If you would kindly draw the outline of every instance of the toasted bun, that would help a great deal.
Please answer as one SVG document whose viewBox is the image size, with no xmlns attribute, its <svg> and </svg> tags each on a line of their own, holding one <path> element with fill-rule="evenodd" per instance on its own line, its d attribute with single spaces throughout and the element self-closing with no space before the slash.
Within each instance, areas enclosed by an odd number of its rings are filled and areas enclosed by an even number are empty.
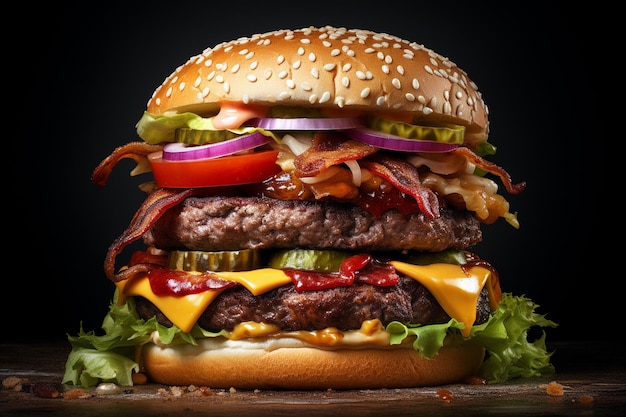
<svg viewBox="0 0 626 417">
<path fill-rule="evenodd" d="M 325 350 L 312 347 L 278 347 L 270 350 L 265 346 L 255 346 L 253 342 L 229 341 L 221 348 L 216 348 L 213 341 L 209 341 L 211 348 L 206 348 L 201 340 L 197 347 L 187 344 L 162 347 L 151 343 L 144 347 L 143 358 L 146 371 L 152 381 L 169 385 L 194 385 L 215 388 L 262 389 L 367 389 L 433 386 L 457 382 L 476 374 L 484 358 L 484 348 L 469 342 L 459 346 L 444 346 L 433 359 L 422 358 L 410 345 L 398 345 L 386 348 L 379 348 Z"/>
<path fill-rule="evenodd" d="M 467 74 L 448 59 L 421 45 L 387 34 L 363 30 L 328 27 L 318 28 L 311 27 L 298 30 L 281 30 L 229 41 L 207 49 L 175 70 L 154 93 L 148 104 L 148 112 L 159 114 L 169 111 L 191 111 L 201 114 L 217 110 L 221 101 L 268 106 L 285 105 L 364 111 L 395 115 L 414 122 L 459 124 L 466 127 L 466 146 L 473 147 L 486 139 L 488 131 L 488 111 L 475 84 L 470 80 Z"/>
</svg>

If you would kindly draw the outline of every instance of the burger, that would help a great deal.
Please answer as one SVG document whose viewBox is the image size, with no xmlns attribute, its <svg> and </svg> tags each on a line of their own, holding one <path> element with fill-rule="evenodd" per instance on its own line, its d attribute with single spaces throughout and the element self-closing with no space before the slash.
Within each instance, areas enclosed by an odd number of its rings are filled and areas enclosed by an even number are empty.
<svg viewBox="0 0 626 417">
<path fill-rule="evenodd" d="M 545 343 L 545 328 L 557 325 L 536 312 L 538 306 L 526 297 L 502 292 L 497 270 L 470 249 L 482 239 L 481 227 L 501 220 L 518 229 L 519 223 L 503 193 L 513 195 L 524 191 L 525 182 L 514 183 L 505 169 L 486 159 L 496 151 L 488 140 L 488 109 L 474 81 L 450 60 L 423 46 L 386 33 L 326 26 L 276 31 L 239 38 L 210 47 L 180 66 L 155 90 L 137 124 L 138 140 L 119 146 L 94 169 L 92 181 L 102 187 L 119 160 L 130 158 L 137 162 L 130 175 L 152 174 L 138 186 L 147 197 L 105 256 L 104 272 L 116 287 L 100 333 L 80 329 L 78 336 L 67 335 L 73 349 L 67 359 L 64 383 L 89 387 L 103 381 L 128 386 L 138 382 L 248 389 L 365 389 L 433 386 L 479 378 L 490 383 L 554 372 Z M 130 260 L 118 265 L 123 251 Z"/>
</svg>

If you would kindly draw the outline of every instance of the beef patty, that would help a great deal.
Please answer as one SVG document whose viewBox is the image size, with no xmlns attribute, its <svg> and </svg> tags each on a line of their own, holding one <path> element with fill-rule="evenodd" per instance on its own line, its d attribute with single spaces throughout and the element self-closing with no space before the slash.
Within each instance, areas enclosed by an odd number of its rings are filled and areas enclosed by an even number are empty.
<svg viewBox="0 0 626 417">
<path fill-rule="evenodd" d="M 483 239 L 479 221 L 472 212 L 443 209 L 438 219 L 428 219 L 422 212 L 405 216 L 395 209 L 387 210 L 379 218 L 359 206 L 330 202 L 318 202 L 291 200 L 286 201 L 263 197 L 190 197 L 178 206 L 167 211 L 144 236 L 144 243 L 165 250 L 196 250 L 207 251 L 276 248 L 290 248 L 339 249 L 369 251 L 391 251 L 414 250 L 436 252 L 451 248 L 466 249 Z"/>
<path fill-rule="evenodd" d="M 241 285 L 223 291 L 207 308 L 197 322 L 201 327 L 210 331 L 233 330 L 236 325 L 246 321 L 252 321 L 274 325 L 286 331 L 307 330 L 316 330 L 333 327 L 343 330 L 359 329 L 364 320 L 379 319 L 385 325 L 393 321 L 416 324 L 426 324 L 447 323 L 450 318 L 427 289 L 421 283 L 402 275 L 397 286 L 382 287 L 366 284 L 357 284 L 329 289 L 297 292 L 293 285 L 286 285 L 257 296 L 253 295 Z M 160 323 L 168 327 L 173 325 L 150 301 L 136 296 L 136 306 L 138 314 L 145 319 L 155 316 Z M 483 289 L 478 299 L 476 325 L 488 321 L 490 310 L 487 290 Z"/>
</svg>

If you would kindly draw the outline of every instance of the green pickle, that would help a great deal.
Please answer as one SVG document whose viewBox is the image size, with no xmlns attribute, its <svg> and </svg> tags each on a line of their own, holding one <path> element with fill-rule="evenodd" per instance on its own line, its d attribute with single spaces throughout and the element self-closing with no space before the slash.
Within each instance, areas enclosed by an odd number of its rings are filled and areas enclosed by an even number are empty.
<svg viewBox="0 0 626 417">
<path fill-rule="evenodd" d="M 239 135 L 227 130 L 199 130 L 188 128 L 177 128 L 175 131 L 175 141 L 181 143 L 198 145 L 222 142 L 236 137 Z"/>
<path fill-rule="evenodd" d="M 270 258 L 270 267 L 277 269 L 285 269 L 289 268 L 321 272 L 339 272 L 342 261 L 352 255 L 345 252 L 330 250 L 296 249 L 275 252 Z"/>
<path fill-rule="evenodd" d="M 464 144 L 465 127 L 459 125 L 449 124 L 442 124 L 438 126 L 423 126 L 391 121 L 376 117 L 372 117 L 369 123 L 369 127 L 375 130 L 409 139 L 429 140 L 446 143 L 459 144 Z"/>
<path fill-rule="evenodd" d="M 417 265 L 427 265 L 435 263 L 440 263 L 455 264 L 459 265 L 467 263 L 467 258 L 464 252 L 460 250 L 450 249 L 439 252 L 435 252 L 431 253 L 427 252 L 408 253 L 404 258 L 405 262 Z"/>
<path fill-rule="evenodd" d="M 262 265 L 260 250 L 244 249 L 233 251 L 218 251 L 214 252 L 198 251 L 171 251 L 169 254 L 168 265 L 170 269 L 201 272 L 210 271 L 214 272 L 221 271 L 245 271 L 260 268 Z"/>
</svg>

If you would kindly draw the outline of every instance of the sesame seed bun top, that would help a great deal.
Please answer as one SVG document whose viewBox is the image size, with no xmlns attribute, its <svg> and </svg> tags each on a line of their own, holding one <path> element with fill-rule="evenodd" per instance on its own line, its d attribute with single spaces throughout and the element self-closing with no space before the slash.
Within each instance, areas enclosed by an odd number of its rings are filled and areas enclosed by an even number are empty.
<svg viewBox="0 0 626 417">
<path fill-rule="evenodd" d="M 395 117 L 421 124 L 454 123 L 467 127 L 465 145 L 473 148 L 488 137 L 488 110 L 476 86 L 465 72 L 448 59 L 421 45 L 392 35 L 364 30 L 327 27 L 312 27 L 295 30 L 280 30 L 237 39 L 208 48 L 179 67 L 156 90 L 146 106 L 149 112 L 159 114 L 169 111 L 191 111 L 200 114 L 215 112 L 223 101 L 268 106 L 294 106 L 317 107 L 337 111 L 355 110 Z"/>
</svg>

